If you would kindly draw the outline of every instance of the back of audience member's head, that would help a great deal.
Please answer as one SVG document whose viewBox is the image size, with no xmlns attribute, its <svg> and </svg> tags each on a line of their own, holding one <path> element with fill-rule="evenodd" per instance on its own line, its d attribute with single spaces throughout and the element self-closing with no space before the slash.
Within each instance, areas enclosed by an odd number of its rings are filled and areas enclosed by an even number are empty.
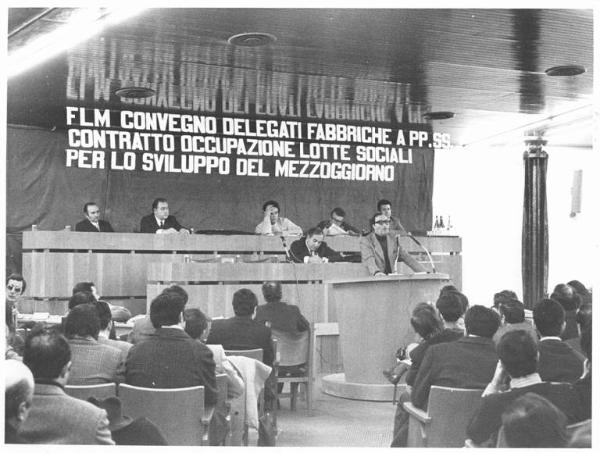
<svg viewBox="0 0 600 453">
<path fill-rule="evenodd" d="M 504 321 L 508 324 L 515 324 L 524 322 L 525 318 L 525 309 L 524 304 L 516 299 L 509 299 L 502 302 L 499 306 L 499 311 L 500 315 L 504 317 Z"/>
<path fill-rule="evenodd" d="M 464 320 L 466 333 L 469 335 L 475 335 L 491 339 L 500 326 L 500 317 L 494 310 L 480 305 L 474 305 L 467 310 Z"/>
<path fill-rule="evenodd" d="M 79 305 L 88 304 L 94 304 L 97 302 L 95 298 L 91 292 L 84 291 L 80 291 L 73 294 L 69 300 L 68 306 L 69 310 L 74 308 Z"/>
<path fill-rule="evenodd" d="M 589 362 L 593 361 L 592 360 L 592 328 L 591 323 L 587 328 L 583 329 L 581 333 L 580 342 L 581 348 Z"/>
<path fill-rule="evenodd" d="M 550 298 L 559 302 L 565 311 L 573 311 L 577 309 L 581 303 L 581 299 L 579 295 L 574 291 L 572 287 L 566 284 L 559 284 L 555 286 Z"/>
<path fill-rule="evenodd" d="M 518 298 L 515 292 L 511 290 L 503 290 L 499 292 L 494 294 L 493 298 L 494 302 L 493 304 L 494 308 L 498 309 L 501 303 L 505 302 L 505 301 L 513 299 L 518 300 Z"/>
<path fill-rule="evenodd" d="M 436 302 L 436 306 L 443 320 L 447 322 L 456 322 L 464 314 L 463 305 L 456 291 L 448 291 L 441 294 Z"/>
<path fill-rule="evenodd" d="M 462 307 L 463 315 L 464 315 L 469 308 L 470 306 L 469 301 L 466 295 L 460 291 L 456 290 L 454 291 L 448 291 L 445 293 L 451 294 L 455 294 L 458 299 L 460 302 Z"/>
<path fill-rule="evenodd" d="M 22 275 L 18 273 L 11 273 L 6 279 L 5 286 L 7 286 L 10 280 L 12 280 L 22 282 L 21 293 L 19 294 L 24 294 L 27 286 L 27 282 L 26 281 Z"/>
<path fill-rule="evenodd" d="M 185 305 L 188 301 L 188 293 L 181 286 L 177 285 L 171 285 L 163 290 L 162 292 L 165 293 L 170 292 L 174 293 L 178 295 L 183 299 Z"/>
<path fill-rule="evenodd" d="M 426 303 L 418 304 L 413 310 L 410 322 L 416 333 L 426 340 L 438 333 L 442 330 L 442 324 L 434 308 L 430 305 Z"/>
<path fill-rule="evenodd" d="M 169 326 L 178 324 L 181 320 L 181 316 L 185 306 L 185 301 L 182 295 L 176 291 L 164 291 L 153 299 L 150 306 L 150 319 L 153 326 L 157 329 L 163 326 Z"/>
<path fill-rule="evenodd" d="M 496 349 L 500 360 L 507 373 L 513 378 L 517 378 L 526 376 L 535 373 L 537 369 L 538 357 L 538 347 L 536 342 L 526 330 L 512 330 L 503 334 L 499 341 Z"/>
<path fill-rule="evenodd" d="M 107 329 L 112 318 L 112 314 L 108 303 L 104 301 L 98 301 L 95 305 L 98 314 L 100 330 L 102 331 Z"/>
<path fill-rule="evenodd" d="M 591 432 L 592 428 L 591 418 L 585 423 L 579 427 L 572 433 L 571 438 L 567 446 L 569 448 L 592 448 L 592 434 Z"/>
<path fill-rule="evenodd" d="M 73 295 L 79 292 L 86 292 L 93 293 L 93 287 L 96 287 L 95 286 L 94 282 L 77 282 L 73 288 L 72 293 Z"/>
<path fill-rule="evenodd" d="M 566 446 L 568 439 L 566 428 L 567 424 L 567 419 L 564 413 L 544 397 L 532 392 L 528 392 L 515 400 L 509 405 L 502 415 L 502 425 L 507 446 L 511 448 L 539 448 L 550 447 L 561 448 Z"/>
<path fill-rule="evenodd" d="M 245 288 L 239 290 L 234 293 L 232 303 L 234 312 L 236 316 L 249 316 L 253 314 L 256 306 L 257 306 L 257 299 L 255 294 L 250 290 Z"/>
<path fill-rule="evenodd" d="M 583 302 L 579 307 L 576 313 L 576 322 L 579 327 L 580 332 L 589 326 L 591 326 L 592 320 L 592 302 Z"/>
<path fill-rule="evenodd" d="M 208 319 L 200 309 L 194 308 L 186 309 L 183 313 L 185 324 L 185 331 L 191 338 L 196 339 L 201 338 L 202 334 L 204 333 L 208 326 Z"/>
<path fill-rule="evenodd" d="M 92 337 L 97 340 L 100 329 L 100 319 L 95 305 L 91 304 L 83 304 L 75 307 L 69 311 L 64 324 L 64 332 L 66 337 L 70 339 L 77 337 Z"/>
<path fill-rule="evenodd" d="M 23 358 L 23 363 L 29 367 L 35 379 L 56 379 L 60 376 L 64 368 L 71 360 L 71 353 L 69 345 L 66 339 L 55 329 L 50 329 L 39 325 L 34 327 L 27 337 L 25 343 Z"/>
<path fill-rule="evenodd" d="M 276 281 L 266 282 L 262 285 L 262 291 L 264 299 L 268 302 L 279 302 L 282 298 L 282 287 L 280 282 Z"/>
<path fill-rule="evenodd" d="M 572 280 L 566 283 L 580 296 L 582 303 L 592 303 L 592 294 L 580 281 L 576 280 Z"/>
<path fill-rule="evenodd" d="M 552 299 L 543 299 L 534 306 L 533 313 L 534 322 L 537 329 L 541 336 L 560 336 L 564 327 L 565 319 L 565 311 L 560 303 Z"/>
<path fill-rule="evenodd" d="M 22 422 L 26 417 L 33 398 L 34 383 L 34 379 L 30 369 L 19 360 L 5 360 L 3 367 L 4 371 L 5 393 L 5 424 L 11 420 Z"/>
</svg>

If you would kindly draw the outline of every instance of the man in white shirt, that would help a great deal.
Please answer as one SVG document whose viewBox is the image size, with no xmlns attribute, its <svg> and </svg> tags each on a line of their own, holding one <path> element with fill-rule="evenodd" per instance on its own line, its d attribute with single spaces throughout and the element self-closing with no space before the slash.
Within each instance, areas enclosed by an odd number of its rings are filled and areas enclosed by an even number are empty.
<svg viewBox="0 0 600 453">
<path fill-rule="evenodd" d="M 302 229 L 290 220 L 286 218 L 279 216 L 280 208 L 278 202 L 273 200 L 269 200 L 263 204 L 263 208 L 264 216 L 262 222 L 257 225 L 255 229 L 255 234 L 268 235 L 282 235 L 284 236 L 293 235 L 302 236 Z"/>
</svg>

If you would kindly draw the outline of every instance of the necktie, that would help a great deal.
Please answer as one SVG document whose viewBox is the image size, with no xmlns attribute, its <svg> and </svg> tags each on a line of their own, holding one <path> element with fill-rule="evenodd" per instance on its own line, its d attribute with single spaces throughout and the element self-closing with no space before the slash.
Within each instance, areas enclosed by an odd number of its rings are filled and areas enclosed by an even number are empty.
<svg viewBox="0 0 600 453">
<path fill-rule="evenodd" d="M 163 229 L 164 225 L 164 220 L 161 220 L 160 223 L 160 228 Z"/>
</svg>

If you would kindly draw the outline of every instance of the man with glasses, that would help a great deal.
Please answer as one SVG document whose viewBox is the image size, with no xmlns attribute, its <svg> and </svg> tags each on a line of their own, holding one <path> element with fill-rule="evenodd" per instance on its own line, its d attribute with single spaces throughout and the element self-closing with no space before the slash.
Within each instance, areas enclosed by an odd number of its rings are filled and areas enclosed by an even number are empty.
<svg viewBox="0 0 600 453">
<path fill-rule="evenodd" d="M 385 214 L 377 213 L 371 217 L 370 223 L 373 231 L 367 235 L 360 238 L 360 245 L 362 261 L 368 268 L 370 275 L 376 276 L 396 273 L 396 265 L 397 261 L 402 261 L 407 265 L 415 272 L 426 272 L 426 269 L 401 247 L 395 234 L 390 234 L 390 219 Z"/>
<path fill-rule="evenodd" d="M 16 305 L 19 297 L 25 292 L 26 286 L 26 280 L 19 274 L 10 274 L 6 281 L 6 317 L 5 321 L 10 331 L 14 331 L 16 325 L 15 321 L 18 313 Z"/>
<path fill-rule="evenodd" d="M 325 236 L 347 235 L 354 236 L 359 236 L 361 231 L 344 221 L 345 215 L 345 211 L 340 207 L 336 207 L 331 211 L 329 220 L 323 220 L 317 225 L 323 232 Z"/>
</svg>

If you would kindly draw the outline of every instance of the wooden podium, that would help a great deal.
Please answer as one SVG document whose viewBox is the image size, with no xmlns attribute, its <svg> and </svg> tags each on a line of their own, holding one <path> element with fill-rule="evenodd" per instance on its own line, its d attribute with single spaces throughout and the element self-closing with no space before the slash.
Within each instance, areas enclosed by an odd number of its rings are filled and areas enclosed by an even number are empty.
<svg viewBox="0 0 600 453">
<path fill-rule="evenodd" d="M 450 282 L 447 274 L 412 274 L 410 275 L 394 275 L 332 281 L 328 282 L 330 301 L 336 305 L 344 373 L 325 376 L 322 381 L 323 392 L 336 396 L 354 399 L 383 401 L 392 400 L 393 394 L 393 387 L 382 374 L 382 370 L 389 369 L 395 361 L 395 352 L 400 347 L 416 341 L 416 335 L 410 324 L 411 312 L 419 302 L 436 302 L 441 288 Z"/>
</svg>

